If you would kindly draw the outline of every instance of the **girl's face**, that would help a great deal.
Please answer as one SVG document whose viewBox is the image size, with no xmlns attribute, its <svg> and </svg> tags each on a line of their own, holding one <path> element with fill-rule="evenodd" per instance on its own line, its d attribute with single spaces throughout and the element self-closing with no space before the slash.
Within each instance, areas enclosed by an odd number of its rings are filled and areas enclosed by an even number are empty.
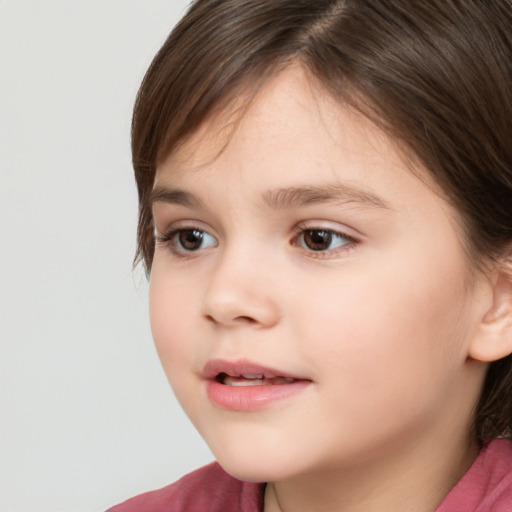
<svg viewBox="0 0 512 512">
<path fill-rule="evenodd" d="M 207 121 L 177 153 L 171 155 L 157 170 L 153 210 L 158 240 L 151 274 L 150 301 L 152 330 L 159 355 L 178 400 L 225 469 L 240 478 L 264 481 L 284 479 L 317 471 L 344 468 L 400 452 L 400 447 L 422 446 L 427 453 L 442 449 L 467 427 L 484 371 L 468 361 L 468 351 L 480 311 L 478 283 L 469 283 L 466 261 L 453 211 L 428 185 L 411 173 L 388 138 L 371 123 L 312 86 L 299 67 L 289 68 L 268 82 L 235 129 L 227 113 Z"/>
</svg>

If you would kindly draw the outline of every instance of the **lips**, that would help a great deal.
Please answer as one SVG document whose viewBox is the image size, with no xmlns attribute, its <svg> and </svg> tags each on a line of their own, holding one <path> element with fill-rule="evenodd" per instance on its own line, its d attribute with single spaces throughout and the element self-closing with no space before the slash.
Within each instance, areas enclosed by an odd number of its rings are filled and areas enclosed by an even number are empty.
<svg viewBox="0 0 512 512">
<path fill-rule="evenodd" d="M 300 376 L 293 375 L 287 372 L 272 368 L 266 367 L 244 360 L 234 362 L 216 359 L 208 362 L 203 370 L 202 375 L 206 382 L 207 397 L 216 405 L 226 410 L 250 412 L 266 408 L 276 402 L 284 400 L 304 389 L 311 384 L 311 380 Z"/>
</svg>

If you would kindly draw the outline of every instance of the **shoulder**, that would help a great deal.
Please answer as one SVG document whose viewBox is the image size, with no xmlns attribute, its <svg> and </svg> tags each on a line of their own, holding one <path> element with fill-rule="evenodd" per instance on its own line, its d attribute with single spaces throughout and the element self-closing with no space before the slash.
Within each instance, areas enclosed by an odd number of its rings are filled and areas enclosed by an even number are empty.
<svg viewBox="0 0 512 512">
<path fill-rule="evenodd" d="M 466 512 L 510 512 L 512 508 L 512 441 L 505 439 L 494 439 L 486 444 L 472 466 L 461 480 L 448 495 L 436 512 L 458 512 L 462 509 Z"/>
<path fill-rule="evenodd" d="M 244 482 L 236 479 L 227 474 L 217 463 L 212 463 L 186 475 L 176 482 L 161 489 L 142 494 L 111 508 L 106 512 L 261 512 L 263 504 L 263 484 Z"/>
</svg>

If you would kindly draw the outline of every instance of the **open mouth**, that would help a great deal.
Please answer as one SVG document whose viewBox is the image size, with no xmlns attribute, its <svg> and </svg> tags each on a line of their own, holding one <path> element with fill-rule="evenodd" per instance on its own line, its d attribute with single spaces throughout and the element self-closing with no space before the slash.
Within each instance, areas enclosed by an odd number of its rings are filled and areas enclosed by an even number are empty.
<svg viewBox="0 0 512 512">
<path fill-rule="evenodd" d="M 244 374 L 235 376 L 222 372 L 215 377 L 215 381 L 228 386 L 268 386 L 290 384 L 298 381 L 296 379 L 291 377 L 267 376 L 263 374 Z"/>
<path fill-rule="evenodd" d="M 275 403 L 287 400 L 309 387 L 313 382 L 307 378 L 289 373 L 281 369 L 271 368 L 246 360 L 229 361 L 218 359 L 213 359 L 206 364 L 201 374 L 206 384 L 206 392 L 209 399 L 214 405 L 226 410 L 244 412 L 252 412 L 271 407 Z"/>
</svg>

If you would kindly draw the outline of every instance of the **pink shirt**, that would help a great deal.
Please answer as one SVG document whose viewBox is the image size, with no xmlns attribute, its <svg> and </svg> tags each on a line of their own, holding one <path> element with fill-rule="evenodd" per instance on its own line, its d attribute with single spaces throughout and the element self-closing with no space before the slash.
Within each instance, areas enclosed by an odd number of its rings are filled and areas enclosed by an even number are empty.
<svg viewBox="0 0 512 512">
<path fill-rule="evenodd" d="M 236 479 L 225 473 L 217 463 L 212 463 L 185 476 L 175 483 L 161 489 L 140 495 L 112 508 L 108 512 L 262 512 L 264 484 L 243 482 Z M 512 512 L 512 441 L 497 439 L 486 444 L 469 470 L 438 507 L 436 512 Z"/>
<path fill-rule="evenodd" d="M 466 474 L 450 492 L 435 512 L 512 512 L 512 442 L 504 439 L 495 439 L 486 445 Z"/>
</svg>

